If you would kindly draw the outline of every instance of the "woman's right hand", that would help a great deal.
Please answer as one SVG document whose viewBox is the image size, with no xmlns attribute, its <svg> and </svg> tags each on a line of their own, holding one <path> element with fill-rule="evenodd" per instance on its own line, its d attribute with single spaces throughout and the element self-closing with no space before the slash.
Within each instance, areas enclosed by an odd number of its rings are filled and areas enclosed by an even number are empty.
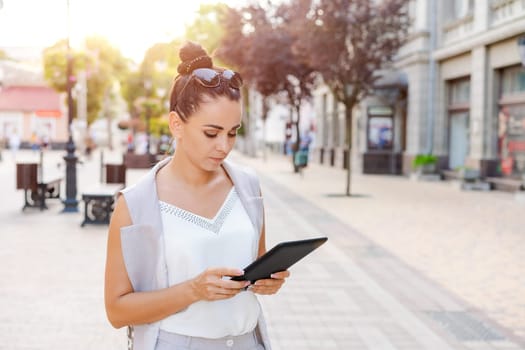
<svg viewBox="0 0 525 350">
<path fill-rule="evenodd" d="M 193 279 L 190 282 L 195 297 L 199 300 L 204 300 L 208 301 L 228 299 L 236 295 L 250 285 L 250 281 L 233 281 L 229 279 L 225 279 L 222 277 L 228 277 L 241 276 L 245 273 L 241 270 L 228 268 L 209 268 Z"/>
</svg>

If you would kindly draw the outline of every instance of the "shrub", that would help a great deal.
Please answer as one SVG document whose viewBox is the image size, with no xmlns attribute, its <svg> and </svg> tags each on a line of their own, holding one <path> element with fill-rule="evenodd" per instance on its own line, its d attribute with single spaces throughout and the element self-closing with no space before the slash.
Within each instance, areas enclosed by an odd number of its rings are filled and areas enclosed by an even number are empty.
<svg viewBox="0 0 525 350">
<path fill-rule="evenodd" d="M 412 164 L 413 168 L 418 169 L 416 168 L 422 167 L 426 165 L 433 165 L 437 163 L 437 156 L 429 154 L 418 154 L 413 160 Z"/>
</svg>

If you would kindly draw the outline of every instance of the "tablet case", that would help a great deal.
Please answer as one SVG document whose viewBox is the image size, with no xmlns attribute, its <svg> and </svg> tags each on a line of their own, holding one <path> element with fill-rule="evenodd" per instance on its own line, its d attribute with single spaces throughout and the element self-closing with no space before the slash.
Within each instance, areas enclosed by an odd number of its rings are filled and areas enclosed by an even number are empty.
<svg viewBox="0 0 525 350">
<path fill-rule="evenodd" d="M 318 238 L 283 242 L 276 245 L 272 249 L 249 265 L 244 270 L 244 275 L 232 277 L 232 280 L 239 281 L 249 280 L 252 283 L 260 279 L 269 279 L 271 274 L 277 272 L 286 270 L 294 264 L 326 242 L 328 238 L 326 237 L 320 237 Z"/>
</svg>

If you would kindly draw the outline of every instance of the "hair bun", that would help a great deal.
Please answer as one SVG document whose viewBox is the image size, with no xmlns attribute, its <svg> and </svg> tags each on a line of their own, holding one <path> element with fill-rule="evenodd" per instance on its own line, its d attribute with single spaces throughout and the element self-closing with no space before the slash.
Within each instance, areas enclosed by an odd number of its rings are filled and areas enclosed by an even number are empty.
<svg viewBox="0 0 525 350">
<path fill-rule="evenodd" d="M 203 48 L 199 44 L 192 42 L 188 42 L 182 46 L 179 51 L 179 55 L 181 62 L 177 68 L 178 73 L 183 75 L 186 74 L 190 74 L 194 70 L 200 68 L 213 68 L 213 62 L 211 58 Z"/>
</svg>

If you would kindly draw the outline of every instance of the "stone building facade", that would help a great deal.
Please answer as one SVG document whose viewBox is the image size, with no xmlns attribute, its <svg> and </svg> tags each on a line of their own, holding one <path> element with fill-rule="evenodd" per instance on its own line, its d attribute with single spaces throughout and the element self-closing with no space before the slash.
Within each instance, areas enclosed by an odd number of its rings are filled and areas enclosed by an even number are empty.
<svg viewBox="0 0 525 350">
<path fill-rule="evenodd" d="M 384 73 L 377 85 L 376 93 L 363 101 L 354 113 L 353 157 L 352 166 L 354 170 L 369 173 L 408 174 L 414 157 L 419 154 L 433 154 L 439 157 L 439 169 L 453 169 L 470 168 L 479 170 L 482 176 L 499 176 L 520 178 L 525 171 L 525 57 L 520 56 L 519 43 L 525 44 L 525 0 L 410 0 L 409 12 L 413 20 L 408 42 L 398 53 L 393 69 Z M 318 147 L 316 156 L 322 163 L 343 166 L 344 136 L 344 106 L 337 104 L 326 87 L 320 86 L 316 91 L 314 100 L 318 129 Z"/>
</svg>

